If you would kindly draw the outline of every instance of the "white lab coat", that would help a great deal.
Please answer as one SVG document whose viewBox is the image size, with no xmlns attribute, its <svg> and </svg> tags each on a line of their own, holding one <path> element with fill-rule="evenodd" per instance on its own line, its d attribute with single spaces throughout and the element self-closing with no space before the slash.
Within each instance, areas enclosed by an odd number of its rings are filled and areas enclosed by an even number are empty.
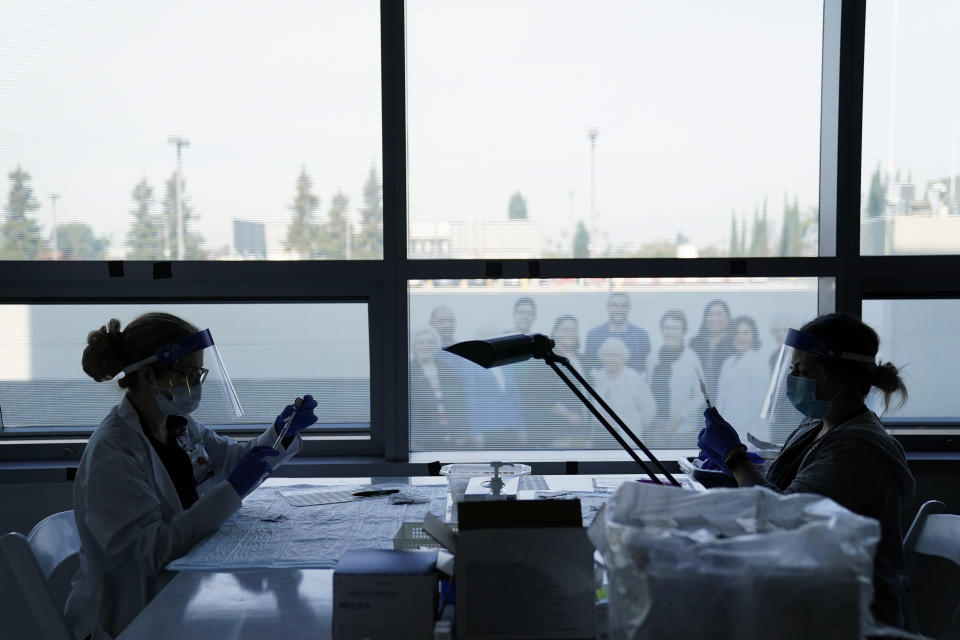
<svg viewBox="0 0 960 640">
<path fill-rule="evenodd" d="M 137 412 L 126 395 L 93 432 L 82 457 L 74 483 L 74 509 L 81 542 L 80 567 L 74 577 L 64 614 L 78 639 L 92 632 L 94 640 L 108 640 L 118 635 L 176 574 L 164 568 L 169 562 L 187 553 L 192 547 L 214 531 L 241 506 L 241 499 L 226 478 L 244 453 L 257 445 L 271 446 L 277 437 L 271 424 L 260 436 L 245 443 L 222 437 L 188 417 L 187 430 L 203 439 L 213 474 L 197 487 L 198 501 L 184 511 L 171 479 L 142 429 Z M 269 462 L 276 466 L 293 455 L 303 446 L 299 436 L 281 456 Z"/>
<path fill-rule="evenodd" d="M 716 403 L 716 407 L 721 415 L 737 432 L 742 442 L 746 443 L 748 431 L 763 441 L 770 441 L 769 424 L 759 416 L 770 379 L 770 371 L 766 352 L 750 349 L 741 356 L 733 355 L 725 360 L 720 370 Z"/>
<path fill-rule="evenodd" d="M 680 422 L 677 428 L 678 433 L 686 434 L 688 432 L 697 433 L 704 426 L 702 414 L 706 406 L 699 385 L 699 380 L 696 373 L 699 366 L 698 356 L 689 348 L 684 348 L 679 358 L 672 364 L 668 387 L 670 394 L 670 409 L 669 420 Z"/>
<path fill-rule="evenodd" d="M 636 435 L 641 438 L 645 429 L 652 424 L 656 409 L 655 402 L 646 376 L 629 367 L 625 366 L 616 377 L 610 377 L 604 368 L 595 369 L 592 375 L 594 381 L 593 386 L 597 392 Z M 611 425 L 617 429 L 615 421 L 611 418 Z"/>
</svg>

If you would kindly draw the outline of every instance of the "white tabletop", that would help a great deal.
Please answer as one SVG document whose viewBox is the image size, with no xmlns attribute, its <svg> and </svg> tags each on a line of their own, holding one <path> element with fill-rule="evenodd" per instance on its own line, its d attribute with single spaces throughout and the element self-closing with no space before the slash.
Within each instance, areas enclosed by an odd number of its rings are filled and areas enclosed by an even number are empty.
<svg viewBox="0 0 960 640">
<path fill-rule="evenodd" d="M 234 572 L 181 571 L 144 610 L 117 639 L 124 640 L 151 638 L 173 638 L 177 640 L 231 640 L 268 638 L 274 640 L 293 638 L 328 639 L 332 633 L 332 569 L 269 569 Z M 323 479 L 318 478 L 267 479 L 265 485 L 278 487 L 294 484 L 369 484 L 370 478 Z M 641 476 L 609 476 L 595 475 L 598 487 L 612 492 L 619 483 Z M 410 484 L 431 484 L 446 483 L 445 478 L 409 478 Z"/>
<path fill-rule="evenodd" d="M 248 640 L 265 638 L 283 640 L 296 638 L 327 639 L 332 637 L 332 570 L 275 570 L 226 573 L 190 571 L 180 572 L 117 639 L 173 638 L 177 640 Z"/>
</svg>

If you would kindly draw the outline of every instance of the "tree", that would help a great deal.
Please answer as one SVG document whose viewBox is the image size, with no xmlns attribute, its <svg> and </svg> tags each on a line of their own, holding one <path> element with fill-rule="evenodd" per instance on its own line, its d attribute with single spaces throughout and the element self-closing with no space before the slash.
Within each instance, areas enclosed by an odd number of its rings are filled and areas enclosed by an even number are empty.
<svg viewBox="0 0 960 640">
<path fill-rule="evenodd" d="M 58 250 L 62 253 L 63 258 L 69 260 L 101 260 L 105 258 L 106 249 L 110 243 L 110 236 L 96 236 L 91 226 L 82 222 L 73 222 L 57 225 L 56 229 Z"/>
<path fill-rule="evenodd" d="M 799 206 L 795 195 L 794 201 L 791 206 L 785 193 L 784 202 L 784 213 L 778 254 L 781 256 L 799 256 L 802 252 L 802 244 L 803 236 L 801 227 Z"/>
<path fill-rule="evenodd" d="M 767 246 L 768 237 L 767 232 L 767 201 L 765 197 L 763 207 L 763 212 L 762 219 L 759 215 L 757 209 L 755 209 L 750 249 L 750 255 L 754 257 L 765 257 L 768 251 Z"/>
<path fill-rule="evenodd" d="M 166 192 L 162 203 L 164 216 L 166 220 L 167 238 L 167 243 L 169 258 L 173 260 L 186 259 L 206 259 L 208 253 L 200 247 L 204 241 L 201 235 L 189 231 L 189 224 L 197 218 L 193 214 L 193 209 L 189 204 L 189 200 L 185 193 L 185 181 L 175 172 L 166 183 Z M 184 244 L 184 255 L 180 257 L 178 241 L 180 229 L 178 223 L 178 216 L 183 218 Z M 179 198 L 179 207 L 176 206 Z"/>
<path fill-rule="evenodd" d="M 323 233 L 319 243 L 321 257 L 333 260 L 346 258 L 346 243 L 352 241 L 352 234 L 348 228 L 348 221 L 346 217 L 346 210 L 349 200 L 341 191 L 337 191 L 332 200 L 326 223 L 323 226 Z"/>
<path fill-rule="evenodd" d="M 578 259 L 586 259 L 590 257 L 590 235 L 585 226 L 583 221 L 579 221 L 577 225 L 573 241 L 573 258 Z"/>
<path fill-rule="evenodd" d="M 126 235 L 126 245 L 128 249 L 127 258 L 133 260 L 164 260 L 164 244 L 163 219 L 152 211 L 154 203 L 153 190 L 144 177 L 135 187 L 131 195 L 136 205 L 130 212 L 134 219 L 131 226 Z"/>
<path fill-rule="evenodd" d="M 297 181 L 295 199 L 289 207 L 293 214 L 285 239 L 282 244 L 285 250 L 298 252 L 300 259 L 309 259 L 317 257 L 322 230 L 319 223 L 315 220 L 314 215 L 320 204 L 319 198 L 312 193 L 312 181 L 303 167 Z"/>
<path fill-rule="evenodd" d="M 886 206 L 884 189 L 881 178 L 879 162 L 872 176 L 866 208 L 866 214 L 868 218 L 877 218 L 883 216 Z"/>
<path fill-rule="evenodd" d="M 516 191 L 510 198 L 508 209 L 508 219 L 513 220 L 523 220 L 528 219 L 526 202 L 521 193 Z"/>
<path fill-rule="evenodd" d="M 40 204 L 36 199 L 29 184 L 31 176 L 18 165 L 17 169 L 7 174 L 12 183 L 5 208 L 6 216 L 2 228 L 2 238 L 0 238 L 0 258 L 11 260 L 28 260 L 37 258 L 39 254 L 49 250 L 49 243 L 42 235 L 36 220 L 30 217 L 30 213 L 40 208 Z"/>
<path fill-rule="evenodd" d="M 741 253 L 736 215 L 735 210 L 731 212 L 731 226 L 729 248 L 729 257 L 738 257 Z"/>
<path fill-rule="evenodd" d="M 381 259 L 383 255 L 383 230 L 382 187 L 378 179 L 375 169 L 372 165 L 369 176 L 363 188 L 363 206 L 360 210 L 360 228 L 354 239 L 352 259 Z"/>
</svg>

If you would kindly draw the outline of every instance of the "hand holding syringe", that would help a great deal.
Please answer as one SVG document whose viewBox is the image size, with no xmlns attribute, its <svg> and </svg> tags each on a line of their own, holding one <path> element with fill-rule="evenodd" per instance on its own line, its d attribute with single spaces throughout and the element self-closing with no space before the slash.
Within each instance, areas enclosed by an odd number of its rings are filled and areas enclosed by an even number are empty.
<svg viewBox="0 0 960 640">
<path fill-rule="evenodd" d="M 296 414 L 303 402 L 303 398 L 297 397 L 293 404 L 293 410 L 285 420 L 276 440 L 273 445 L 273 449 L 277 449 L 284 437 L 285 437 Z"/>
<path fill-rule="evenodd" d="M 702 372 L 699 367 L 696 367 L 696 373 L 699 383 L 700 389 L 705 401 L 708 408 L 712 407 L 712 406 L 707 390 L 703 377 Z"/>
</svg>

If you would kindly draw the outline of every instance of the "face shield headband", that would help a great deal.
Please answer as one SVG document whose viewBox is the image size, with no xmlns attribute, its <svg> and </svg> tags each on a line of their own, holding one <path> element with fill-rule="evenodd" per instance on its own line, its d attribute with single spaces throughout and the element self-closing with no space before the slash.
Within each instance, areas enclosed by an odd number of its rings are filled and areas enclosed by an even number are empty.
<svg viewBox="0 0 960 640">
<path fill-rule="evenodd" d="M 208 328 L 198 332 L 173 341 L 158 348 L 154 354 L 123 368 L 124 375 L 128 375 L 146 365 L 153 364 L 167 365 L 199 351 L 205 351 L 214 357 L 207 359 L 209 370 L 209 376 L 205 372 L 206 380 L 203 384 L 208 387 L 212 384 L 219 387 L 218 395 L 230 408 L 236 417 L 243 416 L 243 411 L 240 402 L 211 333 Z M 210 396 L 206 393 L 205 398 Z"/>
<path fill-rule="evenodd" d="M 871 365 L 875 364 L 875 357 L 858 353 L 843 351 L 829 341 L 807 332 L 792 329 L 788 331 L 773 370 L 771 379 L 761 411 L 761 417 L 771 423 L 780 422 L 791 423 L 796 416 L 790 403 L 786 396 L 786 382 L 793 368 L 794 356 L 796 352 L 805 352 L 823 360 L 838 362 L 848 361 Z"/>
</svg>

